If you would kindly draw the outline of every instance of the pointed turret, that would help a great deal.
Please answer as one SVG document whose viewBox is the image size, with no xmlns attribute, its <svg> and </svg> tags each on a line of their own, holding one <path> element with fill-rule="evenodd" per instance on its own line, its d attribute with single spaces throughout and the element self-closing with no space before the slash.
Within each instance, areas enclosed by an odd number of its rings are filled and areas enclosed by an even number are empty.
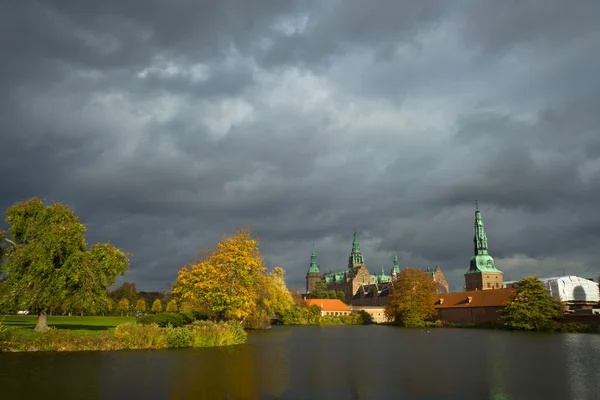
<svg viewBox="0 0 600 400">
<path fill-rule="evenodd" d="M 315 252 L 313 251 L 311 255 L 311 260 L 308 272 L 311 273 L 320 273 L 320 270 L 317 264 L 317 257 Z"/>
<path fill-rule="evenodd" d="M 400 272 L 400 270 L 399 263 L 397 255 L 395 255 L 393 259 L 393 262 L 392 275 L 401 273 Z"/>
<path fill-rule="evenodd" d="M 308 271 L 306 275 L 306 293 L 308 294 L 312 293 L 317 282 L 321 281 L 321 276 L 320 269 L 317 263 L 317 257 L 314 249 L 311 255 L 311 260 Z"/>
<path fill-rule="evenodd" d="M 357 237 L 356 229 L 355 228 L 352 246 L 352 250 L 351 254 L 349 258 L 349 262 L 348 267 L 350 268 L 354 268 L 363 265 L 364 261 L 362 253 L 360 251 L 359 243 Z"/>
<path fill-rule="evenodd" d="M 470 266 L 465 275 L 467 290 L 477 290 L 497 288 L 502 287 L 502 279 L 503 273 L 495 267 L 494 259 L 488 254 L 488 240 L 485 231 L 481 213 L 476 202 L 474 230 L 475 230 L 473 239 L 474 247 L 474 254 L 470 260 Z M 472 274 L 476 274 L 478 277 L 468 277 Z"/>
</svg>

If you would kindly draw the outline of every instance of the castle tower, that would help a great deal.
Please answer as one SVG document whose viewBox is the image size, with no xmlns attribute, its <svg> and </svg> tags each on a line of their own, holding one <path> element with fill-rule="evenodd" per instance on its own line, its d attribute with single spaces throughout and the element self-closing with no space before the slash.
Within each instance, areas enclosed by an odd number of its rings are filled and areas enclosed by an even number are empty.
<svg viewBox="0 0 600 400">
<path fill-rule="evenodd" d="M 499 288 L 503 288 L 503 272 L 495 268 L 494 259 L 488 253 L 488 243 L 480 211 L 476 206 L 475 217 L 474 254 L 471 258 L 469 270 L 465 274 L 465 285 L 467 291 L 478 290 L 483 290 Z"/>
<path fill-rule="evenodd" d="M 355 228 L 354 234 L 351 254 L 349 257 L 348 269 L 349 267 L 350 269 L 359 267 L 364 266 L 364 261 L 362 253 L 360 252 L 359 243 L 357 237 L 356 230 Z"/>
<path fill-rule="evenodd" d="M 311 255 L 311 261 L 306 277 L 306 293 L 308 294 L 314 291 L 315 286 L 317 282 L 321 280 L 320 268 L 317 264 L 316 258 L 316 253 L 313 251 Z"/>
<path fill-rule="evenodd" d="M 395 255 L 393 259 L 393 266 L 391 272 L 392 280 L 395 280 L 398 276 L 400 274 L 400 270 L 399 263 L 397 255 Z"/>
</svg>

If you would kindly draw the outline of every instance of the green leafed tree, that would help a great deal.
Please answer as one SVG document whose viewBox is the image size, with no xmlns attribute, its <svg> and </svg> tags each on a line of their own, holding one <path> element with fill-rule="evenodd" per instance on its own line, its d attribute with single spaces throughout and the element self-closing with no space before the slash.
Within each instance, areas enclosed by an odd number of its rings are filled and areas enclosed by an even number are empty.
<svg viewBox="0 0 600 400">
<path fill-rule="evenodd" d="M 145 300 L 141 298 L 139 299 L 138 299 L 136 303 L 135 310 L 139 312 L 145 312 L 147 308 L 147 305 Z"/>
<path fill-rule="evenodd" d="M 162 304 L 160 300 L 161 299 L 156 299 L 153 303 L 151 309 L 152 312 L 155 313 L 160 313 L 162 310 Z"/>
<path fill-rule="evenodd" d="M 542 282 L 536 277 L 526 277 L 517 282 L 515 290 L 508 303 L 502 311 L 501 323 L 506 327 L 510 329 L 523 330 L 547 330 L 552 328 L 556 320 L 562 317 L 563 304 L 558 300 L 552 297 L 547 290 Z"/>
<path fill-rule="evenodd" d="M 329 296 L 329 294 L 325 280 L 321 280 L 316 283 L 313 291 L 311 294 L 311 298 L 314 299 L 327 299 Z"/>
<path fill-rule="evenodd" d="M 117 308 L 120 312 L 121 310 L 121 316 L 128 313 L 130 306 L 129 301 L 126 299 L 128 298 L 122 298 L 119 302 Z"/>
<path fill-rule="evenodd" d="M 108 289 L 114 282 L 117 275 L 125 273 L 129 264 L 127 255 L 110 244 L 95 244 L 88 248 L 85 238 L 86 226 L 81 223 L 72 210 L 59 203 L 55 203 L 45 206 L 40 199 L 35 198 L 14 204 L 6 212 L 6 220 L 9 225 L 8 234 L 3 232 L 0 238 L 2 243 L 0 269 L 6 276 L 4 283 L 6 287 L 0 300 L 0 304 L 14 304 L 20 309 L 36 313 L 38 317 L 35 331 L 47 331 L 47 312 L 57 304 L 64 304 L 66 308 L 95 313 L 107 310 L 110 299 Z"/>
<path fill-rule="evenodd" d="M 344 292 L 343 291 L 339 291 L 336 293 L 337 299 L 338 299 L 344 303 L 346 303 L 346 297 Z"/>
<path fill-rule="evenodd" d="M 173 299 L 167 303 L 166 310 L 166 312 L 173 313 L 179 312 L 178 311 L 178 307 L 176 301 Z"/>
<path fill-rule="evenodd" d="M 337 294 L 334 290 L 330 290 L 329 289 L 327 298 L 330 299 L 337 299 Z"/>
</svg>

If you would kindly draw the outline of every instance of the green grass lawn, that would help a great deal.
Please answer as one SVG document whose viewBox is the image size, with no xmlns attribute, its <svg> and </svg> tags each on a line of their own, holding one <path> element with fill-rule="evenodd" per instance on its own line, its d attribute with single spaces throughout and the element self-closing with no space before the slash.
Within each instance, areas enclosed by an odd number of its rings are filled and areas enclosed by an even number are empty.
<svg viewBox="0 0 600 400">
<path fill-rule="evenodd" d="M 48 316 L 48 325 L 58 329 L 71 330 L 75 334 L 79 336 L 95 336 L 104 331 L 109 331 L 114 329 L 117 325 L 135 322 L 135 317 L 103 316 Z M 4 326 L 27 330 L 33 330 L 36 324 L 37 316 L 0 316 L 0 321 Z"/>
</svg>

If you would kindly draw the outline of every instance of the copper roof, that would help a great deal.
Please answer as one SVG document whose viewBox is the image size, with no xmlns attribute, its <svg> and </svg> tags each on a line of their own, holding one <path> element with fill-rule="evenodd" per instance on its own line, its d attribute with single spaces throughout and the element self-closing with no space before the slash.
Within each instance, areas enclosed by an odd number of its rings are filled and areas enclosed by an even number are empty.
<svg viewBox="0 0 600 400">
<path fill-rule="evenodd" d="M 434 294 L 434 302 L 435 308 L 453 308 L 476 307 L 496 307 L 503 306 L 507 304 L 511 295 L 515 290 L 512 288 L 500 288 L 502 289 L 481 290 L 465 292 L 457 292 L 438 294 Z"/>
<path fill-rule="evenodd" d="M 316 305 L 324 311 L 352 311 L 349 307 L 341 301 L 337 299 L 308 299 L 310 300 L 305 300 L 308 307 L 309 306 Z"/>
</svg>

